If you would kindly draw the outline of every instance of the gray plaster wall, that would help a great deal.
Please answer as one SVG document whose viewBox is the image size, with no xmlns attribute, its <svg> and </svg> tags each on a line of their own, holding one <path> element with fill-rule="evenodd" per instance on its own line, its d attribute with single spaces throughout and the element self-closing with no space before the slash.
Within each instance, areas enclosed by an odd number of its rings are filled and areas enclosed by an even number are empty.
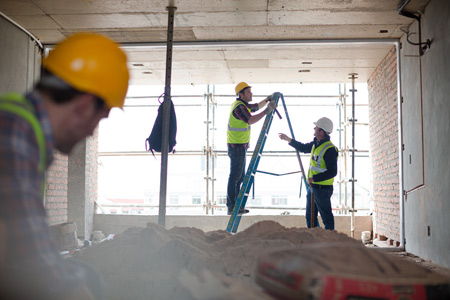
<svg viewBox="0 0 450 300">
<path fill-rule="evenodd" d="M 31 89 L 39 75 L 41 58 L 39 52 L 39 48 L 26 33 L 0 15 L 0 39 L 1 43 L 0 50 L 0 94 L 11 92 L 25 93 Z"/>
<path fill-rule="evenodd" d="M 404 202 L 405 249 L 409 252 L 443 266 L 450 267 L 450 162 L 449 158 L 450 144 L 448 136 L 450 129 L 450 17 L 450 0 L 432 0 L 426 8 L 421 20 L 422 40 L 428 39 L 432 40 L 431 48 L 422 56 L 418 56 L 418 46 L 409 45 L 405 37 L 402 38 L 401 61 L 401 93 L 403 97 L 402 111 L 403 141 L 405 149 L 403 153 L 403 173 L 406 195 Z M 417 20 L 410 28 L 410 32 L 417 32 Z M 411 41 L 418 42 L 418 34 L 409 36 Z"/>
<path fill-rule="evenodd" d="M 94 135 L 83 140 L 77 144 L 69 155 L 68 168 L 68 222 L 76 222 L 78 236 L 83 239 L 89 239 L 94 227 L 93 223 L 94 215 L 94 203 L 97 198 L 97 144 L 98 128 Z"/>
</svg>

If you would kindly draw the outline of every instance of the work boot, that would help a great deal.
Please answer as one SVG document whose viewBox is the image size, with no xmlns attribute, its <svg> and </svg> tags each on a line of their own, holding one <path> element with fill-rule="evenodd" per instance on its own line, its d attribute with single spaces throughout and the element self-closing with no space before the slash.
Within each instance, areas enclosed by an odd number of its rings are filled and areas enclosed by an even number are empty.
<svg viewBox="0 0 450 300">
<path fill-rule="evenodd" d="M 240 207 L 238 214 L 241 215 L 248 213 L 249 213 L 249 210 L 247 209 L 243 209 L 245 208 Z M 231 215 L 233 210 L 234 209 L 229 210 L 231 209 L 228 209 L 228 213 L 226 214 Z"/>
</svg>

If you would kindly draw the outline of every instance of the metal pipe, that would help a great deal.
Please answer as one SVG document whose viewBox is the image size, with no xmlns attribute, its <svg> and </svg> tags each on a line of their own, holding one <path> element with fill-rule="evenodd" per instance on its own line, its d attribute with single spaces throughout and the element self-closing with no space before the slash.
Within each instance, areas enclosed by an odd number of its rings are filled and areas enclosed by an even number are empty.
<svg viewBox="0 0 450 300">
<path fill-rule="evenodd" d="M 339 39 L 317 40 L 313 39 L 309 40 L 269 40 L 271 41 L 263 40 L 243 40 L 221 41 L 181 41 L 173 43 L 175 48 L 189 48 L 191 49 L 197 47 L 207 48 L 222 47 L 263 47 L 272 46 L 276 47 L 283 46 L 295 46 L 302 45 L 306 46 L 321 45 L 362 45 L 385 44 L 390 44 L 394 45 L 399 40 L 394 38 L 381 39 L 377 39 Z M 147 47 L 156 49 L 161 48 L 165 48 L 165 44 L 161 42 L 142 42 L 138 43 L 122 43 L 122 47 L 125 49 L 130 48 L 128 49 Z"/>
<path fill-rule="evenodd" d="M 340 94 L 339 103 L 339 130 L 338 128 L 339 134 L 339 152 L 342 156 L 341 152 L 342 146 L 342 121 L 341 117 L 342 113 L 342 108 L 343 102 L 341 90 L 341 84 L 339 84 L 339 96 Z M 338 195 L 339 202 L 339 206 L 343 205 L 342 204 L 342 159 L 340 159 L 339 162 L 339 186 L 338 184 L 339 190 L 339 197 Z"/>
<path fill-rule="evenodd" d="M 210 157 L 209 136 L 209 132 L 210 128 L 209 127 L 210 121 L 209 108 L 210 110 L 209 95 L 209 84 L 207 87 L 207 92 L 204 96 L 204 99 L 206 99 L 206 129 L 206 145 L 205 149 L 206 157 L 206 179 L 205 177 L 206 183 L 206 214 L 209 214 L 209 180 L 210 179 L 209 174 L 209 163 Z"/>
<path fill-rule="evenodd" d="M 344 169 L 345 173 L 344 174 L 344 178 L 348 178 L 347 170 L 348 172 L 347 163 L 347 158 L 348 152 L 344 150 L 344 156 L 343 154 L 344 160 Z M 347 184 L 345 181 L 344 190 L 344 204 L 347 209 L 348 206 L 348 195 Z M 347 106 L 346 101 L 347 97 L 348 96 L 343 97 L 344 105 L 344 120 L 347 120 Z M 347 126 L 344 126 L 344 144 L 346 150 L 347 148 Z M 344 94 L 346 94 L 346 88 L 346 84 L 344 84 Z M 346 209 L 345 211 L 345 215 L 347 213 Z"/>
<path fill-rule="evenodd" d="M 216 157 L 215 150 L 215 146 L 214 141 L 215 143 L 214 137 L 215 137 L 214 133 L 216 129 L 215 124 L 215 108 L 217 104 L 214 99 L 215 89 L 215 85 L 213 85 L 213 90 L 211 94 L 212 110 L 212 134 L 211 132 L 212 140 L 211 138 L 212 143 L 211 148 L 212 161 L 211 188 L 211 194 L 213 205 L 215 202 L 215 161 Z M 214 205 L 212 209 L 212 214 L 214 214 Z"/>
<path fill-rule="evenodd" d="M 338 98 L 341 96 L 325 95 L 286 95 L 285 98 L 291 97 L 302 98 Z M 149 95 L 147 96 L 127 96 L 126 99 L 132 99 L 159 98 L 160 96 Z M 198 98 L 203 96 L 201 95 L 172 95 L 172 99 L 177 97 L 182 98 Z M 225 94 L 221 95 L 215 95 L 215 97 L 226 97 L 235 98 L 236 96 L 237 95 L 232 95 Z M 267 95 L 256 95 L 256 94 L 252 96 L 255 97 L 267 97 Z"/>
<path fill-rule="evenodd" d="M 133 108 L 139 107 L 137 108 L 146 107 L 159 107 L 159 104 L 152 104 L 144 105 L 138 104 L 140 105 L 124 105 L 124 107 Z M 316 107 L 320 105 L 315 104 L 291 104 L 288 106 L 293 107 Z M 177 104 L 178 107 L 199 107 L 203 106 L 203 104 Z M 319 106 L 324 107 L 331 106 L 335 106 L 335 104 L 322 104 Z M 216 106 L 226 107 L 224 106 L 229 107 L 229 104 L 223 104 L 219 105 Z"/>
<path fill-rule="evenodd" d="M 406 195 L 404 193 L 403 159 L 403 140 L 402 111 L 401 74 L 400 42 L 396 44 L 397 66 L 397 93 L 398 115 L 398 135 L 399 167 L 399 195 L 400 201 L 399 205 L 400 211 L 399 217 L 400 227 L 400 243 L 399 247 L 404 250 L 405 248 L 405 227 L 404 216 L 405 212 L 404 205 Z"/>
<path fill-rule="evenodd" d="M 352 125 L 352 179 L 352 204 L 351 225 L 351 238 L 355 238 L 354 234 L 355 226 L 355 221 L 354 217 L 355 209 L 355 157 L 354 153 L 355 147 L 355 99 L 355 93 L 357 90 L 355 88 L 355 81 L 357 73 L 352 73 L 348 75 L 351 75 L 350 79 L 352 79 L 352 89 L 350 90 L 352 93 L 352 121 L 351 119 Z"/>
<path fill-rule="evenodd" d="M 153 154 L 146 151 L 113 151 L 109 152 L 99 152 L 99 156 L 103 157 L 112 156 L 153 156 Z M 294 157 L 296 152 L 294 151 L 265 151 L 263 156 L 278 157 Z M 204 151 L 188 150 L 183 151 L 179 150 L 174 154 L 170 153 L 169 156 L 175 155 L 178 156 L 201 155 L 204 155 Z M 213 152 L 215 156 L 227 156 L 227 150 L 217 150 Z M 357 155 L 356 153 L 355 157 L 369 157 L 369 155 Z M 253 151 L 248 151 L 246 156 L 252 156 Z M 299 154 L 303 157 L 308 158 L 311 156 L 304 154 Z M 161 156 L 161 153 L 154 153 L 155 156 Z M 344 150 L 341 152 L 349 152 Z"/>
<path fill-rule="evenodd" d="M 170 121 L 171 99 L 171 82 L 172 60 L 173 36 L 174 14 L 176 7 L 167 7 L 168 13 L 168 20 L 166 62 L 165 92 L 164 95 L 162 136 L 161 159 L 161 167 L 160 190 L 160 199 L 159 206 L 158 225 L 165 227 L 166 205 L 167 179 L 168 151 L 169 145 L 168 146 Z"/>
<path fill-rule="evenodd" d="M 18 28 L 27 34 L 37 45 L 42 53 L 44 52 L 44 47 L 40 41 L 40 40 L 27 30 L 16 22 L 14 21 L 3 13 L 1 12 L 0 11 L 0 16 L 1 16 Z"/>
</svg>

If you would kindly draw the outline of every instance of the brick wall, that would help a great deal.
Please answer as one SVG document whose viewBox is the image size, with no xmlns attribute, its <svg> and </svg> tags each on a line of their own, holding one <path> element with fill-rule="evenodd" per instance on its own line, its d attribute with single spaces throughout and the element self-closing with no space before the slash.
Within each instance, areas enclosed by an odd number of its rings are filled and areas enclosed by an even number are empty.
<svg viewBox="0 0 450 300">
<path fill-rule="evenodd" d="M 46 185 L 45 208 L 47 215 L 47 221 L 48 225 L 53 225 L 68 222 L 68 216 L 68 156 L 60 153 L 56 151 L 53 163 L 46 172 Z M 85 178 L 86 188 L 88 192 L 88 204 L 85 208 L 87 212 L 87 224 L 89 224 L 88 233 L 93 230 L 94 201 L 97 199 L 98 173 L 98 126 L 92 137 L 88 138 L 86 143 L 87 147 L 86 152 L 86 167 L 85 174 L 80 174 L 81 178 Z"/>
<path fill-rule="evenodd" d="M 400 215 L 399 204 L 400 200 L 399 193 L 399 179 L 398 126 L 397 80 L 396 50 L 394 46 L 393 48 L 380 64 L 368 80 L 369 98 L 370 145 L 372 164 L 372 200 L 374 204 L 374 233 L 376 237 L 382 240 L 388 239 L 391 244 L 399 244 L 400 236 L 399 228 L 400 224 L 399 213 Z"/>
<path fill-rule="evenodd" d="M 47 224 L 52 225 L 67 222 L 67 204 L 68 166 L 68 156 L 60 153 L 56 151 L 53 163 L 47 171 L 46 174 L 46 186 L 45 207 L 47 214 Z"/>
</svg>

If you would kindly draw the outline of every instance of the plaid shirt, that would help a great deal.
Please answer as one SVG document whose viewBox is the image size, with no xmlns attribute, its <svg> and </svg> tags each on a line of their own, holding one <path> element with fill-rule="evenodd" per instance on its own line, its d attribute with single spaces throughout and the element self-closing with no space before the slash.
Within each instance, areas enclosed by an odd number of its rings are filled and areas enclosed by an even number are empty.
<svg viewBox="0 0 450 300">
<path fill-rule="evenodd" d="M 41 194 L 43 174 L 38 171 L 39 153 L 36 136 L 29 122 L 14 113 L 0 110 L 0 222 L 6 226 L 6 265 L 4 269 L 0 269 L 0 282 L 8 282 L 13 285 L 10 289 L 15 292 L 19 289 L 27 289 L 27 284 L 36 287 L 43 294 L 50 299 L 57 298 L 71 290 L 81 286 L 81 278 L 79 272 L 60 255 L 57 244 L 46 223 L 46 215 Z M 35 115 L 39 121 L 45 136 L 47 155 L 47 168 L 53 159 L 53 152 L 54 146 L 51 125 L 41 99 L 36 92 L 26 96 L 35 109 Z M 15 286 L 21 282 L 15 280 L 24 280 L 21 285 Z"/>
<path fill-rule="evenodd" d="M 251 112 L 256 112 L 259 108 L 258 104 L 251 104 L 241 100 L 242 104 L 239 105 L 234 109 L 233 114 L 234 117 L 243 121 L 247 124 L 250 118 L 251 118 L 251 114 L 249 112 L 247 108 L 249 108 Z M 233 144 L 227 143 L 228 147 L 236 148 L 237 147 L 243 147 L 247 149 L 249 147 L 249 143 L 241 144 Z M 239 98 L 235 99 L 239 101 Z"/>
</svg>

